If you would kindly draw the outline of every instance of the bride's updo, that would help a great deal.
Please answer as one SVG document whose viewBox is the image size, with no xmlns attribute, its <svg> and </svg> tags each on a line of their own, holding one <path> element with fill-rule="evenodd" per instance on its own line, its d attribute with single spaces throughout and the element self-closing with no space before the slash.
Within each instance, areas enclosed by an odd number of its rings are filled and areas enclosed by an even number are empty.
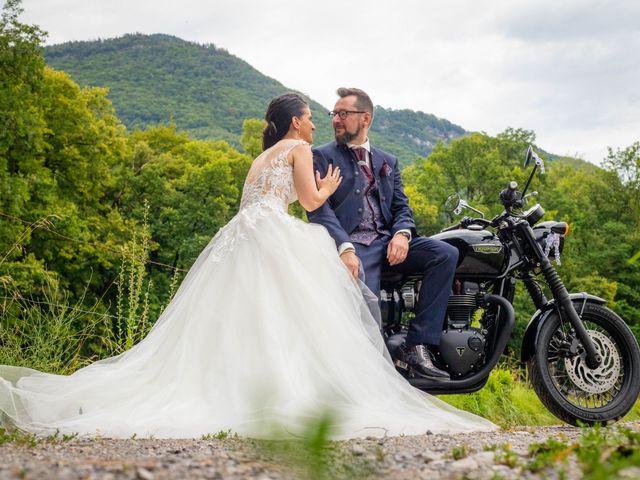
<svg viewBox="0 0 640 480">
<path fill-rule="evenodd" d="M 270 103 L 265 114 L 265 118 L 267 125 L 263 131 L 263 138 L 262 142 L 263 150 L 270 148 L 285 136 L 289 130 L 291 124 L 291 120 L 294 116 L 299 118 L 303 115 L 305 107 L 309 107 L 307 101 L 300 95 L 296 93 L 287 93 L 274 98 Z"/>
</svg>

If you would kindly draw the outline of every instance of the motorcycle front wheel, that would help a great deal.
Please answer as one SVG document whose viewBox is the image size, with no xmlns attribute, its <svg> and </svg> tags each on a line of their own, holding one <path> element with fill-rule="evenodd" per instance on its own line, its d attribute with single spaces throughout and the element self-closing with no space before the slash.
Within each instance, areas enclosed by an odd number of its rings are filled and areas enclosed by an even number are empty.
<svg viewBox="0 0 640 480">
<path fill-rule="evenodd" d="M 531 383 L 538 396 L 547 409 L 561 420 L 573 425 L 585 425 L 604 424 L 616 421 L 628 413 L 636 401 L 640 390 L 640 350 L 633 334 L 624 321 L 610 309 L 598 304 L 586 303 L 581 318 L 603 362 L 596 369 L 590 369 L 585 362 L 586 353 L 568 320 L 561 321 L 557 312 L 551 314 L 540 328 L 535 353 L 527 363 Z"/>
</svg>

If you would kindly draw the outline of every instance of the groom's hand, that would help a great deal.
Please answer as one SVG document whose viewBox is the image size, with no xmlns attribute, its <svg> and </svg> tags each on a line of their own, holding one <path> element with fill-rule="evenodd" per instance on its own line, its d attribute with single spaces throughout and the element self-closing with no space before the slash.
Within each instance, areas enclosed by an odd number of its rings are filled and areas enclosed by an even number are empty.
<svg viewBox="0 0 640 480">
<path fill-rule="evenodd" d="M 358 258 L 353 250 L 348 250 L 339 255 L 342 261 L 352 275 L 354 279 L 357 279 L 359 274 L 359 265 L 360 263 Z"/>
<path fill-rule="evenodd" d="M 397 265 L 401 263 L 406 259 L 409 248 L 409 240 L 404 234 L 398 233 L 393 236 L 393 237 L 388 245 L 387 254 L 387 260 L 391 266 Z"/>
</svg>

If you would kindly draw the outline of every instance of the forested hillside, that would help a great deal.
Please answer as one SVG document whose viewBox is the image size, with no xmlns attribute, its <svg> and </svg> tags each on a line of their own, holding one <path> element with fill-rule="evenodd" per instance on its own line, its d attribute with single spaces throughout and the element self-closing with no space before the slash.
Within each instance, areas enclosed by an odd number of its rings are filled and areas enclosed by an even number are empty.
<svg viewBox="0 0 640 480">
<path fill-rule="evenodd" d="M 271 98 L 288 90 L 284 85 L 260 73 L 244 61 L 213 45 L 199 45 L 166 35 L 145 35 L 135 34 L 113 39 L 82 42 L 72 42 L 45 48 L 45 59 L 50 66 L 66 72 L 82 86 L 96 86 L 109 88 L 108 98 L 112 101 L 120 120 L 129 128 L 141 128 L 171 121 L 194 138 L 207 139 L 224 139 L 237 147 L 245 118 L 262 118 L 267 104 Z M 411 163 L 417 155 L 426 156 L 439 140 L 445 142 L 466 134 L 464 129 L 432 115 L 408 110 L 393 110 L 377 107 L 372 138 L 378 144 L 399 156 L 403 164 Z M 314 141 L 319 145 L 332 139 L 331 121 L 325 114 L 329 109 L 312 100 L 311 104 L 317 129 Z M 332 90 L 341 85 L 327 85 L 327 89 Z"/>
</svg>

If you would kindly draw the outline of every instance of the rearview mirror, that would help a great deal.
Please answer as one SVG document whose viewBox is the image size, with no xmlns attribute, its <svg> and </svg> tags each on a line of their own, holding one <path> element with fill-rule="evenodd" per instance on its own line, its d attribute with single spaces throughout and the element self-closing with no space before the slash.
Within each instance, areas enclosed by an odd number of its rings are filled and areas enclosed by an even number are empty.
<svg viewBox="0 0 640 480">
<path fill-rule="evenodd" d="M 526 153 L 523 167 L 526 168 L 529 164 L 531 160 L 533 154 L 533 150 L 530 144 L 529 146 Z"/>
<path fill-rule="evenodd" d="M 453 195 L 448 196 L 444 204 L 444 210 L 447 212 L 453 212 L 454 215 L 459 215 L 461 211 L 461 207 L 460 204 L 461 198 L 458 193 L 451 194 Z"/>
<path fill-rule="evenodd" d="M 525 169 L 533 159 L 535 162 L 536 166 L 538 166 L 541 174 L 545 174 L 545 168 L 544 161 L 536 153 L 533 149 L 531 145 L 530 144 L 525 155 L 524 166 Z"/>
</svg>

